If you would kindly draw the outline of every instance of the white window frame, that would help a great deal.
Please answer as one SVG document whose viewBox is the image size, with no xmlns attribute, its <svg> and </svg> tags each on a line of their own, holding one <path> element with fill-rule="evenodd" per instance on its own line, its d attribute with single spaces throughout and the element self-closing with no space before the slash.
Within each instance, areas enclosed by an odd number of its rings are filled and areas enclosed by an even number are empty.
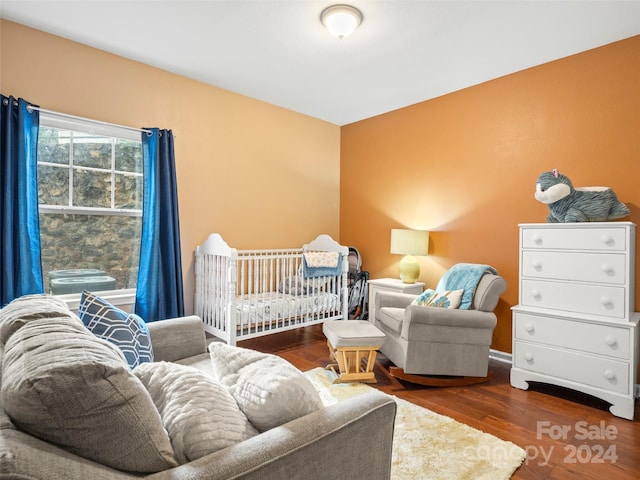
<svg viewBox="0 0 640 480">
<path fill-rule="evenodd" d="M 50 127 L 64 130 L 85 132 L 93 134 L 135 141 L 141 141 L 141 130 L 62 114 L 41 111 L 39 121 L 40 127 Z M 39 211 L 43 213 L 57 213 L 66 212 L 78 214 L 105 215 L 142 216 L 142 210 L 128 209 L 81 207 L 54 205 L 39 205 Z M 133 312 L 135 304 L 136 288 L 129 288 L 100 292 L 96 292 L 115 306 L 129 312 Z M 77 312 L 81 293 L 55 295 L 66 302 L 70 309 Z M 112 167 L 112 173 L 122 173 L 131 174 L 131 172 L 123 172 L 115 171 Z M 133 174 L 137 176 L 144 174 Z"/>
</svg>

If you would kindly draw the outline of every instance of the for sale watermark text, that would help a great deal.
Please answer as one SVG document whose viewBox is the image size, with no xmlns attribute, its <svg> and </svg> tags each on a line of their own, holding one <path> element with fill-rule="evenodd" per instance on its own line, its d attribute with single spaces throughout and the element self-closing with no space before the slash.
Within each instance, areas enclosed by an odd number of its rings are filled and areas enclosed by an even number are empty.
<svg viewBox="0 0 640 480">
<path fill-rule="evenodd" d="M 567 463 L 616 463 L 617 459 L 616 446 L 614 442 L 619 434 L 615 425 L 608 425 L 603 420 L 596 424 L 591 424 L 586 421 L 579 421 L 573 424 L 554 424 L 549 421 L 537 421 L 536 440 L 550 439 L 554 441 L 562 441 L 567 442 L 563 449 L 563 455 L 562 462 Z M 541 467 L 549 464 L 556 446 L 530 445 L 525 448 L 527 454 L 526 463 L 534 462 Z"/>
<path fill-rule="evenodd" d="M 579 421 L 572 425 L 561 425 L 553 424 L 549 421 L 537 421 L 536 438 L 540 441 L 545 435 L 554 440 L 569 440 L 572 438 L 576 440 L 607 440 L 612 441 L 616 439 L 618 434 L 617 429 L 614 425 L 606 425 L 605 421 L 600 421 L 600 424 L 590 424 L 585 421 Z"/>
</svg>

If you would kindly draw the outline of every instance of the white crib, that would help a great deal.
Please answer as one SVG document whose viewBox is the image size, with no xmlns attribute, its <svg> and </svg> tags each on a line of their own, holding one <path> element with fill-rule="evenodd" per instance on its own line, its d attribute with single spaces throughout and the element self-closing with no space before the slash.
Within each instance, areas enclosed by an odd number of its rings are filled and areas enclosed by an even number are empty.
<svg viewBox="0 0 640 480">
<path fill-rule="evenodd" d="M 195 314 L 202 318 L 207 332 L 232 345 L 238 341 L 319 323 L 329 320 L 348 318 L 348 248 L 340 245 L 327 235 L 321 235 L 301 248 L 285 249 L 239 250 L 230 247 L 219 234 L 213 233 L 195 252 Z M 328 254 L 340 259 L 335 267 L 320 272 L 322 276 L 308 275 L 313 270 L 307 267 L 304 256 L 310 252 L 337 252 Z"/>
</svg>

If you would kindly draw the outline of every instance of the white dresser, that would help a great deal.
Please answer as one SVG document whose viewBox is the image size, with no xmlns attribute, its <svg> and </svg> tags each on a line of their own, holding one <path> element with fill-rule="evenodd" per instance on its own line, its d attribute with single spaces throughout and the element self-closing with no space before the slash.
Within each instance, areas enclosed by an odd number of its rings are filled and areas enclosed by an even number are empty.
<svg viewBox="0 0 640 480">
<path fill-rule="evenodd" d="M 638 325 L 640 314 L 634 311 L 635 281 L 635 224 L 628 222 L 588 222 L 584 223 L 520 224 L 520 259 L 519 304 L 513 308 L 513 366 L 511 370 L 511 385 L 526 390 L 530 381 L 559 385 L 589 394 L 611 403 L 610 412 L 617 416 L 633 420 L 635 387 L 638 359 Z"/>
</svg>

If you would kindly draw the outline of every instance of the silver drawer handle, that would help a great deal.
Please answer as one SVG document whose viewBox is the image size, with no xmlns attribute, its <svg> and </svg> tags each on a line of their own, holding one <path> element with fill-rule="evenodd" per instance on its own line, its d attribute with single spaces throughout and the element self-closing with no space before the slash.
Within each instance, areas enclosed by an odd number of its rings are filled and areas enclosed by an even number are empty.
<svg viewBox="0 0 640 480">
<path fill-rule="evenodd" d="M 616 345 L 617 343 L 617 339 L 613 336 L 610 335 L 605 338 L 605 342 L 608 346 L 612 347 Z"/>
<path fill-rule="evenodd" d="M 530 333 L 533 333 L 535 330 L 534 326 L 530 323 L 527 323 L 525 326 L 525 330 Z"/>
<path fill-rule="evenodd" d="M 604 377 L 609 380 L 614 380 L 616 377 L 615 373 L 611 370 L 608 369 L 604 371 Z"/>
</svg>

